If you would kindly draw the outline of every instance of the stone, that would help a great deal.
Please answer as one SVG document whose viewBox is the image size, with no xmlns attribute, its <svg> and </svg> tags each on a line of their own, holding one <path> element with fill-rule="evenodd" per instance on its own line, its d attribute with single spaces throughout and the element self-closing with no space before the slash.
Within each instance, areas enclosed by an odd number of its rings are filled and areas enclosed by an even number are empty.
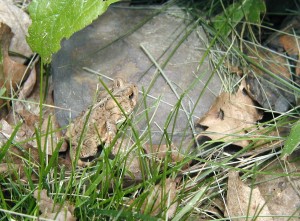
<svg viewBox="0 0 300 221">
<path fill-rule="evenodd" d="M 134 125 L 139 134 L 145 133 L 145 143 L 151 138 L 152 142 L 157 144 L 161 142 L 165 143 L 167 139 L 176 144 L 184 144 L 186 151 L 193 138 L 193 121 L 199 118 L 208 110 L 221 88 L 221 83 L 216 73 L 211 71 L 208 59 L 205 55 L 207 40 L 203 29 L 194 22 L 187 14 L 177 7 L 148 9 L 144 9 L 136 7 L 122 7 L 120 3 L 112 7 L 89 26 L 74 35 L 69 39 L 62 42 L 62 49 L 55 55 L 51 64 L 54 83 L 54 103 L 58 107 L 56 114 L 60 126 L 65 126 L 92 103 L 99 77 L 82 68 L 86 67 L 108 77 L 100 77 L 110 85 L 108 78 L 113 79 L 120 77 L 139 86 L 140 94 L 140 99 L 134 114 Z M 142 47 L 147 51 L 161 67 L 166 78 L 160 73 Z M 145 111 L 147 111 L 150 120 L 150 130 L 147 129 L 147 121 Z M 176 90 L 178 98 L 172 89 Z M 187 114 L 182 110 L 186 109 Z"/>
</svg>

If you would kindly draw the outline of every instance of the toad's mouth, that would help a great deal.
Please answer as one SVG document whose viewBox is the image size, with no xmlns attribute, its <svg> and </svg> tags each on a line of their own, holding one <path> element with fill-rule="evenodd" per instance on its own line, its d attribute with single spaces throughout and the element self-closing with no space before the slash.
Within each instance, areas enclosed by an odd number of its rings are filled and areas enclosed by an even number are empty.
<svg viewBox="0 0 300 221">
<path fill-rule="evenodd" d="M 80 160 L 86 163 L 87 163 L 95 161 L 100 158 L 100 156 L 104 148 L 105 144 L 100 144 L 102 145 L 98 145 L 97 149 L 97 153 L 93 156 L 84 157 L 80 157 Z M 109 157 L 109 159 L 113 159 L 115 157 L 111 154 L 107 157 Z"/>
<path fill-rule="evenodd" d="M 94 161 L 99 158 L 103 150 L 104 146 L 104 144 L 100 144 L 102 145 L 98 145 L 97 148 L 97 153 L 95 155 L 86 157 L 80 157 L 80 160 L 86 163 Z"/>
</svg>

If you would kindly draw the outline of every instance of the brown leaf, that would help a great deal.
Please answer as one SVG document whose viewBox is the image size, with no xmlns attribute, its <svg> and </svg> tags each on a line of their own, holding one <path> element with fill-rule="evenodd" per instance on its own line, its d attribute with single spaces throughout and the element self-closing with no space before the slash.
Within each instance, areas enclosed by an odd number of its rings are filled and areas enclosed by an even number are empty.
<svg viewBox="0 0 300 221">
<path fill-rule="evenodd" d="M 34 61 L 32 67 L 33 65 L 33 68 L 30 73 L 28 77 L 24 83 L 21 90 L 20 91 L 18 96 L 19 100 L 23 100 L 27 98 L 31 93 L 33 90 L 36 83 L 37 78 L 36 75 L 37 75 L 36 72 L 35 65 L 37 61 Z"/>
<path fill-rule="evenodd" d="M 279 41 L 280 43 L 288 54 L 291 55 L 299 55 L 299 48 L 300 42 L 296 37 L 296 36 L 285 35 L 281 35 L 279 38 Z"/>
<path fill-rule="evenodd" d="M 34 129 L 32 126 L 28 125 L 25 123 L 23 123 L 20 127 L 16 134 L 14 138 L 14 142 L 16 143 L 26 141 L 28 142 L 26 143 L 32 146 L 37 146 L 35 139 L 31 140 L 29 139 L 32 138 L 35 132 L 34 133 Z M 0 131 L 3 136 L 5 136 L 6 139 L 3 140 L 3 142 L 6 142 L 9 138 L 11 135 L 13 131 L 13 126 L 3 119 L 0 122 L 0 126 L 1 130 Z M 29 114 L 28 117 L 33 117 L 33 116 Z"/>
<path fill-rule="evenodd" d="M 265 201 L 257 187 L 251 188 L 246 185 L 241 181 L 239 177 L 238 172 L 234 171 L 230 171 L 228 175 L 228 180 L 227 203 L 227 209 L 225 213 L 225 216 L 234 220 L 241 221 L 246 220 L 245 216 L 248 216 L 248 220 L 265 221 L 274 221 L 270 213 Z M 233 218 L 234 217 L 241 217 L 239 218 Z"/>
<path fill-rule="evenodd" d="M 168 219 L 172 218 L 175 214 L 178 203 L 179 202 L 175 201 L 176 197 L 176 182 L 168 177 L 162 184 L 162 182 L 158 184 L 151 189 L 141 208 L 142 213 L 149 213 L 149 211 L 151 215 L 156 216 L 161 213 L 164 213 L 167 219 Z"/>
<path fill-rule="evenodd" d="M 2 23 L 0 23 L 0 41 L 1 53 L 3 57 L 3 62 L 0 66 L 0 87 L 1 89 L 4 85 L 6 88 L 6 90 L 9 95 L 13 89 L 14 90 L 15 90 L 25 76 L 26 74 L 26 66 L 22 64 L 16 62 L 11 59 L 8 53 L 9 48 L 11 40 L 13 34 L 8 26 Z M 1 101 L 2 105 L 3 101 Z"/>
<path fill-rule="evenodd" d="M 287 79 L 290 79 L 291 76 L 287 59 L 283 56 L 279 54 L 272 52 L 271 50 L 260 47 L 255 47 L 251 45 L 247 44 L 244 44 L 245 48 L 244 49 L 246 54 L 250 57 L 256 62 L 266 69 L 277 75 Z M 253 65 L 250 66 L 255 70 L 255 73 L 262 76 L 267 76 L 264 72 Z"/>
<path fill-rule="evenodd" d="M 1 131 L 0 129 L 1 134 L 6 138 L 2 141 L 6 142 L 10 137 L 13 131 L 13 126 L 11 126 L 8 122 L 3 119 L 0 120 L 0 125 Z M 20 142 L 32 136 L 32 132 L 25 127 L 19 129 L 15 137 L 14 136 L 14 141 L 16 142 Z"/>
<path fill-rule="evenodd" d="M 300 85 L 300 66 L 299 47 L 300 43 L 299 38 L 299 34 L 297 37 L 297 33 L 299 33 L 300 27 L 300 16 L 291 16 L 293 17 L 289 17 L 283 21 L 280 32 L 275 32 L 269 36 L 266 42 L 273 48 L 277 49 L 277 51 L 284 51 L 291 57 L 298 60 L 295 63 L 296 68 L 295 73 L 296 71 L 296 76 L 293 80 L 299 85 Z"/>
<path fill-rule="evenodd" d="M 18 98 L 14 103 L 14 108 L 7 117 L 8 122 L 13 125 L 22 120 L 23 123 L 18 133 L 19 141 L 31 140 L 27 142 L 35 148 L 37 147 L 36 139 L 34 138 L 35 132 L 35 128 L 38 128 L 40 123 L 39 113 L 40 109 L 38 103 L 39 103 L 39 92 L 40 88 L 36 86 L 36 72 L 34 67 L 28 77 L 24 83 L 19 93 Z M 62 136 L 62 132 L 58 129 L 59 127 L 54 114 L 53 113 L 54 109 L 49 106 L 43 108 L 43 119 L 41 127 L 41 133 L 42 131 L 41 143 L 42 147 L 46 147 L 46 153 L 51 156 L 53 152 Z M 52 104 L 52 90 L 49 90 L 47 101 Z M 38 104 L 33 104 L 28 105 L 25 101 L 26 100 L 34 101 Z M 61 147 L 60 152 L 66 151 L 67 148 L 66 145 Z M 53 82 L 49 81 L 48 83 L 50 84 Z M 46 140 L 46 134 L 48 135 Z"/>
<path fill-rule="evenodd" d="M 282 165 L 282 161 L 276 159 L 265 167 L 264 166 L 263 172 L 257 176 L 255 182 L 256 182 L 261 194 L 265 197 L 269 209 L 272 215 L 276 216 L 273 220 L 280 221 L 284 220 L 295 221 L 299 221 L 299 213 L 300 197 L 299 192 L 300 180 L 299 173 L 300 163 L 299 158 L 300 150 L 296 150 L 289 158 L 285 163 L 284 168 Z M 288 176 L 283 175 L 288 173 Z M 285 215 L 286 219 L 283 218 Z"/>
<path fill-rule="evenodd" d="M 4 171 L 8 174 L 14 171 L 12 167 L 17 167 L 21 178 L 26 180 L 26 177 L 24 173 L 24 165 L 25 167 L 24 161 L 28 160 L 27 161 L 32 163 L 31 167 L 33 168 L 35 165 L 39 165 L 40 159 L 38 150 L 31 145 L 32 144 L 36 145 L 35 140 L 31 141 L 27 140 L 34 135 L 32 130 L 24 123 L 19 130 L 14 138 L 14 143 L 17 143 L 25 141 L 27 143 L 22 143 L 21 147 L 17 148 L 16 146 L 11 145 L 6 154 L 3 160 L 3 164 L 0 170 L 0 173 Z M 0 146 L 3 146 L 8 140 L 13 132 L 13 127 L 3 119 L 0 122 Z M 61 165 L 66 166 L 67 170 L 71 168 L 71 165 L 68 159 L 58 158 L 58 164 Z M 5 171 L 8 166 L 12 169 L 9 171 Z M 12 164 L 7 166 L 6 163 Z M 48 143 L 50 139 L 48 136 Z M 52 158 L 49 156 L 49 160 Z M 50 146 L 52 145 L 47 145 Z"/>
<path fill-rule="evenodd" d="M 295 65 L 296 66 L 295 71 L 297 78 L 296 76 L 295 81 L 299 86 L 300 84 L 300 56 L 299 58 L 300 53 L 299 52 L 300 42 L 299 38 L 296 38 L 296 36 L 285 35 L 281 35 L 279 38 L 279 40 L 280 44 L 284 47 L 285 51 L 291 56 L 298 58 L 298 60 Z"/>
<path fill-rule="evenodd" d="M 34 193 L 34 196 L 37 201 L 37 203 L 39 206 L 39 208 L 42 213 L 39 217 L 51 219 L 58 221 L 75 221 L 76 219 L 73 214 L 74 214 L 74 206 L 70 205 L 67 201 L 62 205 L 55 204 L 53 200 L 47 196 L 47 191 L 45 190 L 41 190 L 40 193 L 37 189 Z"/>
<path fill-rule="evenodd" d="M 250 65 L 252 72 L 246 75 L 246 82 L 247 86 L 245 88 L 251 97 L 256 101 L 264 108 L 273 110 L 279 112 L 286 112 L 295 102 L 295 98 L 294 91 L 277 79 L 264 72 L 264 71 L 254 65 Z M 261 67 L 271 72 L 283 81 L 293 83 L 291 76 L 290 65 L 287 59 L 283 56 L 261 47 L 256 47 L 246 44 L 245 45 L 245 51 L 247 55 Z"/>
<path fill-rule="evenodd" d="M 19 98 L 14 101 L 12 101 L 14 107 L 13 111 L 10 112 L 6 118 L 9 123 L 11 124 L 15 124 L 21 120 L 22 117 L 26 122 L 27 120 L 27 125 L 33 127 L 38 120 L 39 120 L 39 116 L 37 114 L 33 114 L 32 111 L 32 107 L 33 105 L 31 103 L 31 108 L 27 108 L 24 101 L 26 100 L 31 93 L 35 85 L 36 81 L 36 72 L 35 65 L 36 61 L 33 62 L 33 67 L 30 72 L 28 77 L 25 81 L 20 91 L 19 92 L 18 97 Z"/>
<path fill-rule="evenodd" d="M 37 149 L 32 148 L 29 144 L 23 144 L 23 147 L 21 148 L 11 145 L 4 157 L 0 165 L 0 175 L 11 175 L 11 177 L 25 181 L 27 180 L 29 174 L 26 174 L 24 169 L 25 165 L 24 161 L 30 162 L 30 167 L 32 170 L 31 176 L 31 180 L 39 180 L 34 170 L 37 169 L 35 165 L 38 165 L 39 161 L 39 155 Z M 3 118 L 0 122 L 0 146 L 3 146 L 11 136 L 13 129 Z M 20 129 L 16 135 L 14 140 L 16 142 L 20 141 Z M 16 170 L 18 173 L 18 177 L 14 176 L 16 175 Z"/>
<path fill-rule="evenodd" d="M 210 109 L 203 117 L 198 120 L 198 125 L 203 127 L 203 126 L 208 128 L 203 132 L 198 135 L 198 140 L 205 136 L 207 136 L 213 140 L 222 139 L 223 142 L 230 141 L 234 144 L 243 147 L 247 146 L 250 142 L 250 136 L 249 140 L 243 139 L 234 141 L 234 139 L 244 136 L 251 130 L 252 130 L 257 121 L 261 119 L 262 117 L 261 113 L 258 112 L 252 100 L 244 90 L 244 82 L 242 82 L 238 91 L 234 94 L 224 92 L 219 95 Z"/>
<path fill-rule="evenodd" d="M 6 1 L 0 1 L 0 21 L 10 27 L 13 33 L 14 33 L 14 37 L 12 38 L 12 42 L 10 46 L 10 50 L 26 56 L 29 57 L 31 56 L 32 52 L 26 40 L 26 36 L 28 36 L 28 28 L 31 23 L 31 21 L 28 14 L 21 9 L 15 5 L 14 6 L 13 1 L 4 0 Z M 22 62 L 24 61 L 19 61 Z"/>
</svg>

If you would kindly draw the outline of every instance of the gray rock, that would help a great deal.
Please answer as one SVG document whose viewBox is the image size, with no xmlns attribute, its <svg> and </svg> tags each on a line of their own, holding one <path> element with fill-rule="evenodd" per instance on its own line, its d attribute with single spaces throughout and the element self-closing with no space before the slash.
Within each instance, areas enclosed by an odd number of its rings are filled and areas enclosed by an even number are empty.
<svg viewBox="0 0 300 221">
<path fill-rule="evenodd" d="M 212 74 L 207 57 L 201 65 L 199 65 L 206 49 L 206 37 L 201 27 L 193 28 L 194 24 L 185 13 L 176 7 L 157 13 L 161 8 L 154 10 L 133 8 L 111 7 L 107 12 L 85 29 L 73 35 L 70 39 L 63 41 L 62 48 L 54 57 L 52 64 L 52 69 L 54 84 L 54 93 L 55 105 L 62 108 L 57 110 L 57 119 L 61 126 L 67 125 L 71 118 L 75 117 L 92 102 L 99 76 L 86 72 L 82 67 L 87 67 L 111 78 L 121 77 L 136 83 L 141 91 L 147 91 L 147 96 L 141 93 L 139 104 L 134 115 L 135 129 L 141 134 L 147 132 L 149 136 L 145 136 L 145 143 L 151 135 L 153 143 L 165 142 L 166 135 L 163 131 L 165 130 L 172 141 L 179 146 L 181 142 L 188 144 L 192 139 L 192 131 L 193 121 L 204 114 L 210 107 L 221 87 L 221 83 L 217 75 Z M 162 76 L 142 49 L 141 44 L 162 68 L 167 80 Z M 151 129 L 147 130 L 145 109 L 151 119 Z M 181 100 L 181 102 L 175 94 L 168 83 L 169 81 Z M 107 79 L 101 78 L 106 82 L 110 83 Z M 183 110 L 184 108 L 188 113 L 187 115 Z M 203 86 L 207 83 L 207 87 Z"/>
</svg>

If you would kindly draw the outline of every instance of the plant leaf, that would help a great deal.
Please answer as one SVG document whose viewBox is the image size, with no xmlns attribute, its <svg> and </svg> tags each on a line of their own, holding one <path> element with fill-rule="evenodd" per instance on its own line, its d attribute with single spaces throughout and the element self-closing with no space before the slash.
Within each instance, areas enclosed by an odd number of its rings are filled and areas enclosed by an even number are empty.
<svg viewBox="0 0 300 221">
<path fill-rule="evenodd" d="M 250 2 L 250 6 L 248 11 L 245 15 L 248 21 L 249 22 L 259 24 L 261 20 L 260 19 L 260 14 L 266 12 L 266 8 L 265 4 L 263 0 L 253 0 Z"/>
<path fill-rule="evenodd" d="M 29 34 L 27 41 L 33 51 L 39 53 L 44 63 L 50 63 L 52 54 L 56 52 L 60 49 L 60 41 L 64 38 L 68 38 L 75 32 L 80 30 L 88 25 L 100 15 L 106 11 L 110 4 L 119 1 L 117 0 L 84 0 L 86 1 L 78 0 L 33 0 L 28 9 L 32 20 L 32 23 L 28 30 Z"/>
<path fill-rule="evenodd" d="M 296 122 L 291 129 L 290 133 L 286 140 L 284 147 L 281 154 L 281 159 L 284 160 L 299 146 L 300 142 L 300 135 L 299 137 L 300 131 L 300 120 Z"/>
<path fill-rule="evenodd" d="M 0 90 L 0 97 L 1 97 L 5 96 L 6 90 L 5 86 L 4 88 L 3 86 Z"/>
<path fill-rule="evenodd" d="M 265 12 L 265 3 L 261 0 L 246 0 L 242 1 L 236 2 L 227 7 L 224 11 L 216 16 L 213 20 L 213 24 L 216 30 L 219 31 L 220 36 L 228 36 L 231 30 L 233 30 L 236 25 L 245 17 L 247 18 L 249 22 L 251 22 L 256 23 L 260 21 L 260 14 L 261 12 Z"/>
</svg>

